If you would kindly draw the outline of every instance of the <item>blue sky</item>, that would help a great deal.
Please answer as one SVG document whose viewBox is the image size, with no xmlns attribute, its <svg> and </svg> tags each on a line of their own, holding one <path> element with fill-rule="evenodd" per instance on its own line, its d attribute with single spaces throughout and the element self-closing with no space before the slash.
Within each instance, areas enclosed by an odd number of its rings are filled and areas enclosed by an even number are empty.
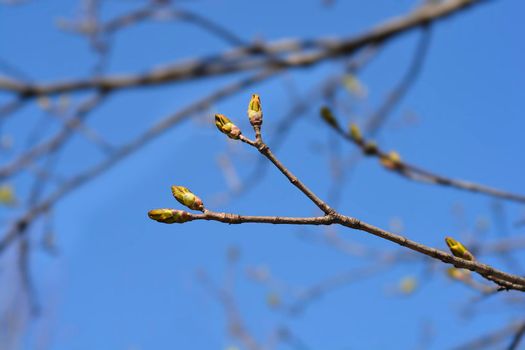
<svg viewBox="0 0 525 350">
<path fill-rule="evenodd" d="M 147 219 L 146 212 L 155 207 L 179 207 L 170 195 L 170 185 L 186 185 L 209 203 L 228 186 L 217 166 L 217 157 L 226 155 L 242 175 L 248 175 L 259 155 L 247 147 L 230 142 L 212 126 L 212 115 L 218 111 L 231 117 L 248 133 L 245 111 L 252 89 L 261 95 L 265 116 L 264 129 L 269 140 L 291 103 L 290 91 L 303 97 L 327 75 L 337 73 L 338 63 L 326 62 L 311 68 L 294 70 L 211 106 L 205 113 L 174 128 L 100 177 L 79 189 L 56 205 L 53 223 L 60 255 L 50 256 L 37 247 L 30 262 L 42 311 L 41 317 L 33 321 L 23 347 L 31 350 L 43 337 L 49 340 L 49 349 L 224 349 L 237 343 L 228 336 L 223 309 L 195 277 L 202 269 L 218 284 L 224 280 L 228 247 L 235 246 L 242 252 L 237 270 L 236 297 L 247 326 L 258 339 L 264 339 L 277 325 L 286 325 L 311 349 L 376 349 L 393 348 L 416 349 L 423 325 L 432 325 L 432 349 L 445 349 L 515 320 L 523 313 L 504 304 L 502 295 L 477 303 L 472 318 L 462 313 L 476 293 L 447 279 L 440 264 L 431 269 L 423 262 L 395 265 L 388 271 L 337 289 L 314 303 L 300 316 L 290 317 L 265 305 L 269 289 L 245 277 L 247 267 L 264 266 L 278 279 L 295 288 L 307 287 L 329 276 L 366 265 L 368 261 L 348 255 L 304 237 L 322 237 L 323 229 L 257 225 L 226 225 L 210 222 L 194 222 L 183 225 L 161 225 Z M 419 80 L 392 115 L 378 137 L 382 147 L 397 150 L 404 159 L 439 173 L 525 194 L 523 119 L 525 46 L 521 44 L 523 3 L 495 0 L 435 25 L 429 53 Z M 495 240 L 503 234 L 493 221 L 494 200 L 485 196 L 412 182 L 383 170 L 374 159 L 363 159 L 341 189 L 340 211 L 387 229 L 394 219 L 403 222 L 403 234 L 417 241 L 444 249 L 444 236 L 463 237 L 482 220 L 490 221 L 486 239 Z M 214 19 L 249 41 L 258 38 L 268 40 L 292 37 L 351 36 L 396 15 L 404 14 L 416 5 L 410 1 L 339 1 L 327 8 L 318 0 L 297 2 L 269 1 L 256 5 L 248 1 L 204 1 L 182 2 L 180 7 Z M 75 17 L 78 1 L 31 1 L 25 6 L 0 6 L 0 55 L 38 82 L 87 76 L 95 58 L 84 39 L 55 29 L 57 19 Z M 87 123 L 117 145 L 131 139 L 149 125 L 241 75 L 117 93 L 92 114 Z M 117 34 L 108 70 L 113 73 L 137 72 L 181 59 L 218 52 L 226 47 L 222 41 L 187 23 L 144 23 Z M 332 182 L 327 153 L 335 135 L 318 119 L 317 110 L 323 101 L 315 101 L 311 111 L 302 115 L 276 155 L 319 196 L 326 197 Z M 213 210 L 255 215 L 312 216 L 316 209 L 276 169 L 270 168 L 253 190 L 222 205 L 211 204 Z M 359 122 L 377 106 L 406 70 L 419 36 L 415 31 L 393 41 L 357 76 L 369 93 L 365 101 L 348 96 L 356 111 L 345 117 Z M 102 159 L 102 154 L 79 135 L 75 137 L 60 158 L 57 171 L 66 173 L 86 167 Z M 2 133 L 13 135 L 15 151 L 22 149 L 30 127 L 42 118 L 42 113 L 33 102 L 2 124 Z M 338 229 L 341 239 L 392 252 L 398 247 L 364 233 Z M 138 1 L 105 1 L 103 18 L 111 18 L 141 5 Z M 421 286 L 410 296 L 398 296 L 390 291 L 406 276 L 416 276 Z M 501 202 L 510 224 L 523 217 L 523 205 Z M 20 194 L 28 193 L 28 176 L 21 176 L 11 181 Z M 337 147 L 342 155 L 352 154 L 353 146 L 342 143 Z M 503 261 L 487 257 L 484 261 L 509 271 Z M 3 273 L 2 284 L 7 286 L 7 295 L 17 292 Z M 418 118 L 411 126 L 403 122 L 410 113 Z M 31 235 L 36 247 L 40 233 L 37 225 Z M 523 228 L 509 228 L 508 235 L 522 235 Z M 454 207 L 464 210 L 460 220 L 454 213 Z M 3 257 L 4 272 L 12 265 Z M 13 155 L 2 153 L 3 163 Z M 69 97 L 76 103 L 84 95 Z M 3 223 L 10 213 L 2 211 Z"/>
</svg>

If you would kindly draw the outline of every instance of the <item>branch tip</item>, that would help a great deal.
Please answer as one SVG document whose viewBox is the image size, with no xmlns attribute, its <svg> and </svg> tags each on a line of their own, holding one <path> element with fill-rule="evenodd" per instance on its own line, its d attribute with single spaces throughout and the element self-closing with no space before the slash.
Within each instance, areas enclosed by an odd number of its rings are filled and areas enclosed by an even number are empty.
<svg viewBox="0 0 525 350">
<path fill-rule="evenodd" d="M 197 196 L 191 192 L 188 188 L 181 186 L 172 186 L 171 189 L 173 195 L 178 202 L 187 207 L 193 210 L 204 211 L 204 206 L 202 200 Z"/>
<path fill-rule="evenodd" d="M 229 118 L 222 114 L 215 114 L 215 124 L 219 130 L 220 131 L 228 136 L 229 138 L 237 140 L 241 137 L 242 133 L 240 129 L 234 124 L 233 124 Z"/>
<path fill-rule="evenodd" d="M 148 212 L 148 216 L 149 218 L 158 222 L 169 224 L 176 223 L 183 223 L 192 220 L 191 214 L 185 211 L 166 208 L 160 209 L 153 209 Z"/>
</svg>

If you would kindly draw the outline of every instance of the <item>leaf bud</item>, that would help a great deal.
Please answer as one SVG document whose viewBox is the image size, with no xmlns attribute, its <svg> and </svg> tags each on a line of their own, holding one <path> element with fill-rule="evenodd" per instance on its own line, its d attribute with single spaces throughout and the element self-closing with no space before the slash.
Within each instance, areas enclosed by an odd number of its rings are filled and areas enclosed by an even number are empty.
<svg viewBox="0 0 525 350">
<path fill-rule="evenodd" d="M 391 170 L 395 170 L 401 168 L 402 164 L 400 155 L 396 152 L 392 151 L 387 154 L 380 157 L 380 163 L 386 168 Z"/>
<path fill-rule="evenodd" d="M 351 138 L 357 143 L 361 144 L 363 140 L 362 135 L 360 129 L 357 124 L 353 123 L 351 123 L 349 129 Z"/>
<path fill-rule="evenodd" d="M 262 124 L 262 119 L 263 115 L 262 110 L 261 103 L 259 95 L 255 94 L 252 94 L 252 96 L 250 100 L 247 112 L 249 119 L 250 122 L 253 127 L 260 127 Z"/>
<path fill-rule="evenodd" d="M 162 209 L 154 209 L 149 211 L 148 214 L 149 218 L 158 222 L 169 224 L 176 223 L 183 223 L 191 220 L 191 217 L 189 213 L 181 210 L 169 209 L 166 208 Z"/>
<path fill-rule="evenodd" d="M 460 258 L 471 261 L 474 261 L 475 259 L 472 253 L 471 253 L 458 241 L 450 237 L 446 237 L 445 239 L 446 243 L 448 246 L 453 255 Z"/>
<path fill-rule="evenodd" d="M 172 186 L 171 189 L 173 195 L 178 202 L 187 207 L 193 210 L 197 210 L 202 211 L 204 210 L 204 206 L 202 200 L 185 187 L 181 186 Z"/>
<path fill-rule="evenodd" d="M 234 139 L 239 139 L 240 135 L 242 134 L 239 128 L 234 124 L 225 116 L 222 114 L 215 114 L 215 124 L 219 130 L 220 131 L 228 136 L 229 138 Z"/>
<path fill-rule="evenodd" d="M 339 125 L 337 120 L 330 108 L 326 106 L 323 106 L 320 111 L 320 114 L 323 120 L 332 127 L 336 129 L 339 129 Z"/>
</svg>

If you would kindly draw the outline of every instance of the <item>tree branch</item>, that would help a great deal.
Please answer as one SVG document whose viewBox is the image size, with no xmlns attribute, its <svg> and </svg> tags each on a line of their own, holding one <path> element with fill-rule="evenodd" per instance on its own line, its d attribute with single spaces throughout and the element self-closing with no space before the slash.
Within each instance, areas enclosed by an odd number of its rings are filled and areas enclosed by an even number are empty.
<svg viewBox="0 0 525 350">
<path fill-rule="evenodd" d="M 306 67 L 328 59 L 332 59 L 351 54 L 364 47 L 377 44 L 393 38 L 410 30 L 447 17 L 471 6 L 485 2 L 482 0 L 451 0 L 437 3 L 429 3 L 403 17 L 391 20 L 364 33 L 350 38 L 303 40 L 290 40 L 273 42 L 266 44 L 257 43 L 229 51 L 222 54 L 196 59 L 183 63 L 176 63 L 166 68 L 154 70 L 138 75 L 111 76 L 46 84 L 33 84 L 4 78 L 0 79 L 0 90 L 6 90 L 20 95 L 25 98 L 91 89 L 107 91 L 177 82 L 185 80 L 233 73 L 270 67 L 283 69 L 297 67 Z M 266 55 L 261 59 L 260 54 Z"/>
<path fill-rule="evenodd" d="M 397 154 L 393 158 L 393 153 L 382 150 L 376 143 L 365 140 L 360 134 L 354 135 L 343 130 L 334 117 L 327 122 L 334 130 L 346 140 L 358 146 L 364 155 L 376 157 L 381 161 L 385 168 L 409 179 L 420 182 L 452 187 L 461 190 L 484 194 L 490 196 L 518 202 L 525 203 L 525 195 L 517 194 L 490 187 L 465 180 L 449 178 L 432 172 L 404 161 Z"/>
<path fill-rule="evenodd" d="M 234 214 L 216 213 L 204 209 L 204 214 L 183 213 L 190 219 L 184 221 L 197 220 L 211 220 L 229 223 L 241 223 L 245 222 L 258 223 L 289 224 L 299 223 L 319 225 L 338 224 L 353 229 L 366 232 L 432 258 L 457 267 L 467 269 L 475 272 L 487 279 L 494 282 L 500 286 L 502 290 L 514 290 L 525 291 L 525 277 L 509 274 L 477 261 L 463 259 L 434 248 L 429 247 L 400 235 L 384 230 L 353 217 L 343 215 L 337 212 L 321 199 L 280 162 L 263 140 L 259 125 L 253 122 L 250 112 L 256 111 L 260 113 L 259 117 L 262 121 L 262 111 L 259 103 L 257 108 L 252 109 L 253 96 L 248 113 L 257 138 L 254 142 L 239 132 L 240 136 L 228 134 L 230 129 L 222 130 L 219 126 L 220 130 L 231 138 L 237 139 L 255 148 L 264 156 L 298 189 L 326 214 L 324 217 L 309 218 L 295 218 L 243 216 Z M 254 94 L 257 102 L 260 102 L 258 96 Z"/>
</svg>

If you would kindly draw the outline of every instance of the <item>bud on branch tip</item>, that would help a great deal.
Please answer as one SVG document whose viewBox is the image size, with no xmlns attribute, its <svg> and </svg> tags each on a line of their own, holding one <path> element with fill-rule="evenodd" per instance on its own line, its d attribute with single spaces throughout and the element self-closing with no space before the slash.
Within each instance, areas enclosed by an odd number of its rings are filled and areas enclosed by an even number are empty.
<svg viewBox="0 0 525 350">
<path fill-rule="evenodd" d="M 163 223 L 169 224 L 176 223 L 183 223 L 191 220 L 191 217 L 189 213 L 181 210 L 167 209 L 154 209 L 147 212 L 150 219 Z"/>
<path fill-rule="evenodd" d="M 239 128 L 228 119 L 225 115 L 221 114 L 215 114 L 215 124 L 219 130 L 220 131 L 228 136 L 229 138 L 234 139 L 239 139 L 240 135 L 242 134 Z"/>
<path fill-rule="evenodd" d="M 202 211 L 204 210 L 204 206 L 202 200 L 185 187 L 181 186 L 172 186 L 171 188 L 173 195 L 178 202 L 187 207 L 193 210 L 197 210 Z"/>
<path fill-rule="evenodd" d="M 254 127 L 260 127 L 262 124 L 262 119 L 263 115 L 262 110 L 260 98 L 258 94 L 252 94 L 251 100 L 250 100 L 247 113 L 249 118 L 250 124 Z"/>
</svg>

